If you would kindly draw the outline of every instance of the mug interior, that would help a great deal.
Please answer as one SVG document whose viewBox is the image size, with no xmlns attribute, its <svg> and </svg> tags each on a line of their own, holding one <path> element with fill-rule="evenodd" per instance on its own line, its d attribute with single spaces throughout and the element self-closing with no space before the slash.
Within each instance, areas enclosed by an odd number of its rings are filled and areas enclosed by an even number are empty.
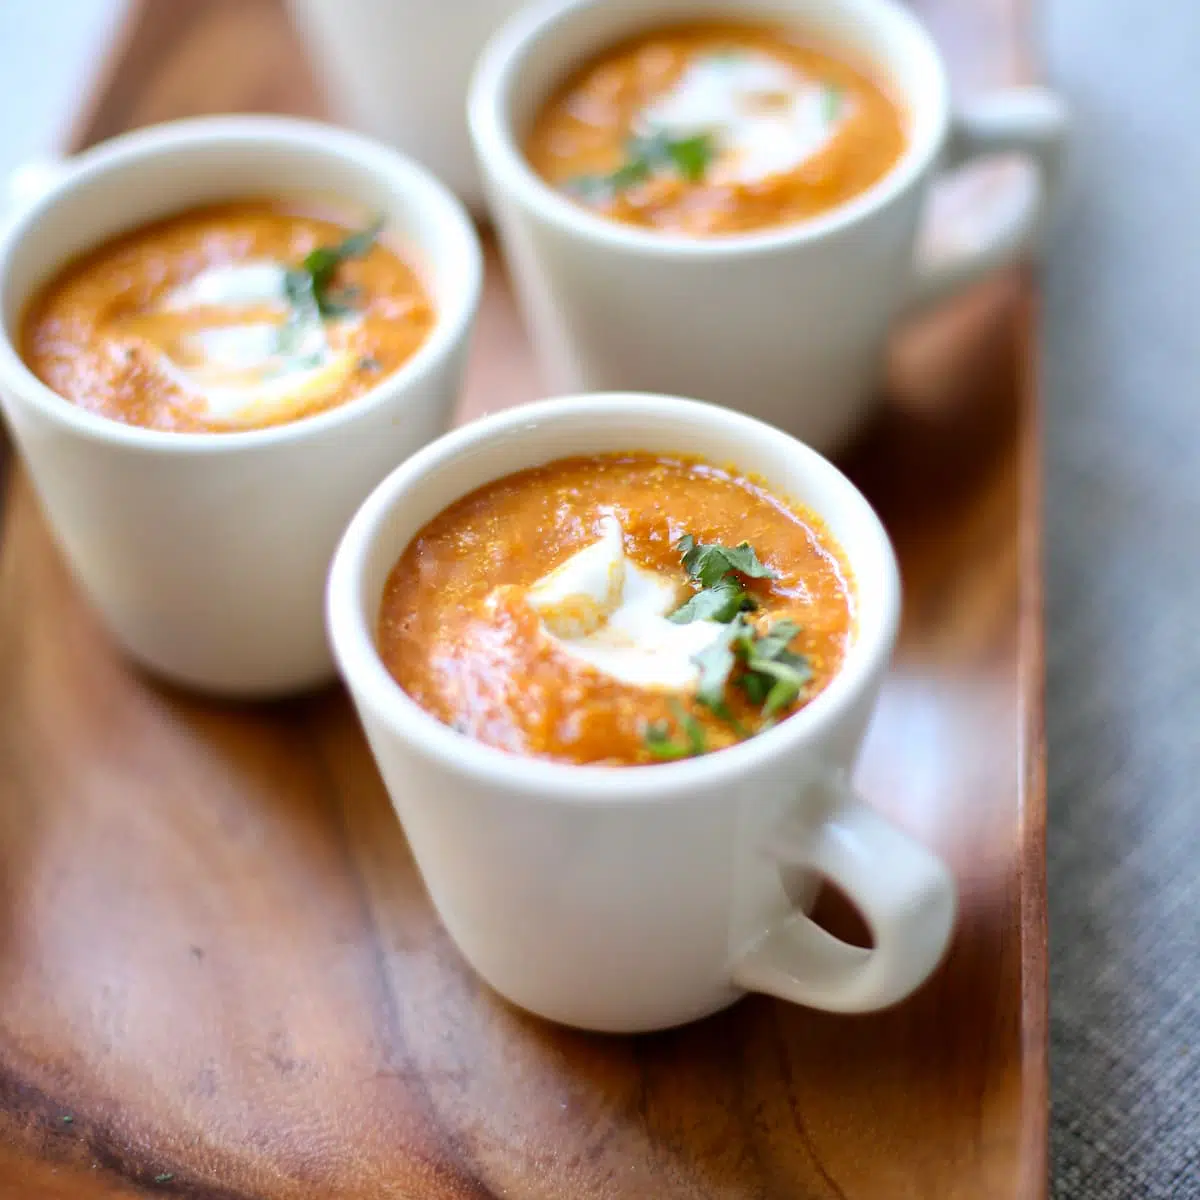
<svg viewBox="0 0 1200 1200">
<path fill-rule="evenodd" d="M 301 428 L 370 401 L 379 389 L 303 420 L 261 430 L 220 433 L 167 433 L 128 426 L 85 412 L 42 385 L 18 356 L 20 322 L 32 296 L 74 258 L 114 238 L 159 219 L 210 203 L 248 198 L 308 195 L 336 197 L 386 219 L 389 235 L 435 301 L 438 318 L 431 335 L 412 358 L 379 385 L 385 388 L 447 351 L 475 311 L 481 272 L 478 244 L 465 211 L 447 189 L 416 164 L 367 139 L 320 124 L 281 118 L 233 117 L 174 122 L 125 135 L 97 146 L 66 165 L 67 174 L 46 196 L 18 216 L 0 252 L 0 372 L 16 377 L 61 413 L 174 444 L 217 437 L 223 443 Z"/>
<path fill-rule="evenodd" d="M 625 780 L 651 771 L 656 782 L 665 783 L 667 773 L 695 769 L 697 762 L 638 767 L 578 767 L 514 757 L 452 732 L 418 706 L 388 674 L 376 648 L 376 632 L 385 583 L 396 562 L 420 528 L 465 494 L 512 473 L 575 455 L 634 452 L 701 457 L 758 479 L 773 493 L 816 514 L 842 549 L 852 572 L 855 595 L 855 636 L 842 668 L 827 688 L 802 711 L 769 732 L 704 760 L 709 773 L 718 760 L 739 770 L 740 756 L 805 734 L 856 696 L 890 655 L 899 619 L 899 576 L 889 540 L 870 504 L 840 471 L 814 451 L 776 429 L 748 417 L 695 401 L 640 395 L 594 395 L 545 401 L 488 417 L 440 439 L 400 466 L 370 497 L 352 523 L 334 561 L 329 590 L 328 617 L 335 654 L 356 693 L 363 689 L 395 725 L 411 726 L 411 740 L 427 747 L 445 737 L 458 762 L 479 752 L 495 766 L 515 763 L 535 773 L 569 773 L 577 784 L 582 773 Z"/>
<path fill-rule="evenodd" d="M 861 211 L 924 171 L 941 147 L 947 122 L 948 88 L 944 68 L 932 40 L 915 18 L 890 0 L 646 0 L 638 4 L 614 4 L 601 0 L 550 0 L 512 19 L 489 44 L 472 87 L 473 123 L 483 152 L 495 166 L 575 212 L 582 212 L 538 177 L 524 157 L 523 145 L 544 102 L 575 70 L 625 39 L 673 23 L 705 19 L 779 24 L 800 29 L 818 45 L 873 66 L 908 117 L 908 144 L 898 163 L 873 186 L 829 212 L 779 229 L 708 239 L 685 239 L 707 249 L 787 237 L 802 237 Z M 627 236 L 672 242 L 683 237 L 620 227 Z M 584 212 L 591 221 L 614 222 Z"/>
</svg>

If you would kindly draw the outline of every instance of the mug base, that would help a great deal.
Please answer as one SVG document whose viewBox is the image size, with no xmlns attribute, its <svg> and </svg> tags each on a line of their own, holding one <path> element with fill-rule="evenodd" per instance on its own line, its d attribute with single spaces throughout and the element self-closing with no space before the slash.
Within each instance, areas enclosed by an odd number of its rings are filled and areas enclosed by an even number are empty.
<svg viewBox="0 0 1200 1200">
<path fill-rule="evenodd" d="M 570 1009 L 523 1003 L 479 975 L 492 992 L 508 1005 L 524 1013 L 549 1023 L 590 1033 L 617 1036 L 649 1034 L 681 1027 L 714 1015 L 734 1005 L 747 994 L 743 989 L 731 988 L 714 1001 L 711 997 L 693 1008 L 674 1006 L 647 1005 L 639 1010 L 637 1006 L 621 1013 L 605 1014 L 582 1007 Z"/>
<path fill-rule="evenodd" d="M 333 665 L 306 668 L 295 672 L 281 671 L 269 674 L 239 675 L 232 673 L 201 674 L 184 670 L 179 670 L 141 653 L 114 634 L 119 649 L 134 667 L 161 685 L 211 699 L 247 703 L 275 701 L 320 690 L 333 684 L 338 676 Z"/>
</svg>

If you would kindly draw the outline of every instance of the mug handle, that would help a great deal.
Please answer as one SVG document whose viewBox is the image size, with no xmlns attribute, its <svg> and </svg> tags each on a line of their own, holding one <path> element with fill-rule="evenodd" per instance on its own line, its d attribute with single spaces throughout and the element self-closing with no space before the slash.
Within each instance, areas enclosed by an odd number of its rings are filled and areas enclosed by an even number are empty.
<svg viewBox="0 0 1200 1200">
<path fill-rule="evenodd" d="M 905 314 L 916 313 L 943 300 L 991 271 L 1016 261 L 1037 248 L 1058 193 L 1069 123 L 1067 108 L 1060 97 L 1048 89 L 1032 86 L 1000 90 L 969 101 L 953 115 L 943 158 L 943 169 L 952 170 L 988 156 L 1016 154 L 1031 160 L 1036 177 L 1014 212 L 977 244 L 935 253 L 918 251 Z"/>
<path fill-rule="evenodd" d="M 863 914 L 874 938 L 873 949 L 857 948 L 832 936 L 799 910 L 769 929 L 732 966 L 734 985 L 809 1007 L 837 1013 L 861 1013 L 885 1008 L 907 997 L 935 971 L 946 949 L 955 920 L 956 890 L 951 874 L 941 860 L 871 809 L 850 786 L 844 772 L 828 773 L 823 782 L 832 805 L 817 831 L 788 826 L 775 838 L 769 852 L 781 865 L 810 869 L 839 886 Z"/>
</svg>

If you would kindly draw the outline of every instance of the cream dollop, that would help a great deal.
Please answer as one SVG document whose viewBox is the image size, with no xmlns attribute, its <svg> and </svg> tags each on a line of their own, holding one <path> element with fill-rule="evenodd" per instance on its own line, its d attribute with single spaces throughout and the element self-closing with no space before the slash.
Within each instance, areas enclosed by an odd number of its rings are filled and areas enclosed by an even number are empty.
<svg viewBox="0 0 1200 1200">
<path fill-rule="evenodd" d="M 725 626 L 703 619 L 680 625 L 666 618 L 682 600 L 680 583 L 637 565 L 625 554 L 623 531 L 615 517 L 604 517 L 600 539 L 576 553 L 529 588 L 525 599 L 540 617 L 543 631 L 565 654 L 626 685 L 657 691 L 688 691 L 696 686 L 700 670 L 693 660 L 721 634 Z"/>
<path fill-rule="evenodd" d="M 166 294 L 157 308 L 145 313 L 140 321 L 148 339 L 158 346 L 162 371 L 184 392 L 200 400 L 208 417 L 228 424 L 252 424 L 282 419 L 341 388 L 355 368 L 354 355 L 331 347 L 324 321 L 310 318 L 284 332 L 291 315 L 285 291 L 286 266 L 267 260 L 211 266 Z"/>
<path fill-rule="evenodd" d="M 760 52 L 742 50 L 701 57 L 688 65 L 672 88 L 641 112 L 637 130 L 642 133 L 661 132 L 678 139 L 705 133 L 713 135 L 719 151 L 707 174 L 714 182 L 753 182 L 792 171 L 829 144 L 847 108 L 842 98 L 792 66 Z"/>
</svg>

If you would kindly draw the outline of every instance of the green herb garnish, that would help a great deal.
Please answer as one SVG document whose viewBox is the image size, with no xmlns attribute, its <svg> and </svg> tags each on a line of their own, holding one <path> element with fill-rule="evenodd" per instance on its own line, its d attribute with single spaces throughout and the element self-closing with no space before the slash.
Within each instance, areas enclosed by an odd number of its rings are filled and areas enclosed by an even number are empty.
<svg viewBox="0 0 1200 1200">
<path fill-rule="evenodd" d="M 689 182 L 698 182 L 702 180 L 714 153 L 713 136 L 707 133 L 701 133 L 691 137 L 678 139 L 662 138 L 659 144 L 663 157 L 671 162 L 680 175 Z"/>
<path fill-rule="evenodd" d="M 749 578 L 776 578 L 777 574 L 760 562 L 753 548 L 745 541 L 732 548 L 717 544 L 700 544 L 690 535 L 684 535 L 678 544 L 685 570 L 704 587 L 712 587 L 730 572 L 737 572 Z"/>
<path fill-rule="evenodd" d="M 654 757 L 662 761 L 673 761 L 690 757 L 691 751 L 686 743 L 682 744 L 673 740 L 669 724 L 664 721 L 647 725 L 644 735 L 644 741 L 647 751 Z"/>
<path fill-rule="evenodd" d="M 384 224 L 384 217 L 379 217 L 364 229 L 348 236 L 341 242 L 332 246 L 317 247 L 308 254 L 299 266 L 288 270 L 284 278 L 284 293 L 291 311 L 288 320 L 280 330 L 277 340 L 277 351 L 282 354 L 294 354 L 302 341 L 305 333 L 325 319 L 345 315 L 353 311 L 352 303 L 359 293 L 353 287 L 334 291 L 332 284 L 339 266 L 347 260 L 363 257 L 368 253 Z"/>
<path fill-rule="evenodd" d="M 758 636 L 754 645 L 757 656 L 766 660 L 776 660 L 789 653 L 788 648 L 791 642 L 801 631 L 800 626 L 788 619 L 781 619 L 772 625 L 767 634 Z"/>
<path fill-rule="evenodd" d="M 606 177 L 602 181 L 609 192 L 622 191 L 635 186 L 649 179 L 653 170 L 649 160 L 644 158 L 634 157 Z"/>
<path fill-rule="evenodd" d="M 603 204 L 609 202 L 616 193 L 633 186 L 649 177 L 649 170 L 639 173 L 636 164 L 626 164 L 610 174 L 604 175 L 585 175 L 576 177 L 567 183 L 567 188 L 581 200 L 589 204 Z"/>
<path fill-rule="evenodd" d="M 761 563 L 752 547 L 746 541 L 732 548 L 716 544 L 699 544 L 691 535 L 685 535 L 678 543 L 684 568 L 701 587 L 687 602 L 668 616 L 674 623 L 686 624 L 699 619 L 707 619 L 725 623 L 731 622 L 741 612 L 755 608 L 758 602 L 746 592 L 739 576 L 750 578 L 775 578 L 775 573 Z"/>
<path fill-rule="evenodd" d="M 844 100 L 844 95 L 842 89 L 836 85 L 827 85 L 823 88 L 822 97 L 822 115 L 826 123 L 832 123 L 837 119 L 841 112 Z"/>
<path fill-rule="evenodd" d="M 787 648 L 800 628 L 789 620 L 777 621 L 766 634 L 759 634 L 744 616 L 739 616 L 693 660 L 701 670 L 696 695 L 697 701 L 737 728 L 726 699 L 726 691 L 740 663 L 742 669 L 735 680 L 751 703 L 760 708 L 763 719 L 768 721 L 795 701 L 811 678 L 811 672 L 806 659 Z"/>
<path fill-rule="evenodd" d="M 712 135 L 707 132 L 676 139 L 661 131 L 654 134 L 631 138 L 626 147 L 626 161 L 612 172 L 604 175 L 580 176 L 570 182 L 569 187 L 582 198 L 591 202 L 605 202 L 616 194 L 646 181 L 657 172 L 673 170 L 690 182 L 700 182 L 717 150 Z"/>
<path fill-rule="evenodd" d="M 673 739 L 668 722 L 657 722 L 647 727 L 644 734 L 645 745 L 651 755 L 663 761 L 672 761 L 704 754 L 707 749 L 707 740 L 703 727 L 693 714 L 687 712 L 677 701 L 671 701 L 671 708 L 683 732 L 683 740 Z"/>
<path fill-rule="evenodd" d="M 154 1183 L 161 1185 L 171 1182 L 175 1177 L 173 1173 L 165 1172 L 158 1175 L 154 1178 Z"/>
<path fill-rule="evenodd" d="M 788 649 L 801 628 L 787 618 L 777 621 L 764 633 L 759 633 L 744 614 L 758 604 L 745 589 L 742 578 L 777 579 L 777 574 L 762 562 L 747 541 L 732 547 L 701 543 L 687 534 L 677 544 L 685 570 L 701 589 L 668 618 L 680 624 L 707 619 L 727 626 L 693 661 L 701 669 L 695 700 L 742 732 L 734 721 L 726 699 L 728 686 L 734 680 L 753 706 L 760 707 L 765 729 L 776 715 L 796 701 L 813 675 L 806 658 Z"/>
<path fill-rule="evenodd" d="M 300 267 L 289 270 L 285 278 L 285 290 L 290 301 L 294 296 L 311 296 L 322 316 L 332 315 L 330 309 L 339 310 L 345 297 L 331 295 L 330 288 L 338 268 L 345 261 L 363 257 L 369 252 L 384 224 L 384 217 L 378 217 L 369 226 L 345 238 L 342 242 L 332 246 L 317 247 L 305 257 Z"/>
<path fill-rule="evenodd" d="M 705 619 L 728 624 L 739 612 L 755 607 L 756 602 L 733 576 L 718 581 L 713 587 L 704 589 L 696 593 L 682 606 L 669 615 L 670 620 L 679 624 L 687 624 L 693 621 Z"/>
<path fill-rule="evenodd" d="M 728 719 L 729 712 L 725 699 L 726 687 L 735 665 L 736 659 L 733 647 L 745 627 L 744 618 L 739 617 L 736 622 L 731 623 L 700 653 L 692 659 L 700 669 L 700 677 L 697 687 L 696 700 L 724 719 Z"/>
<path fill-rule="evenodd" d="M 806 658 L 787 648 L 800 630 L 795 623 L 785 619 L 775 623 L 765 635 L 756 635 L 739 644 L 744 656 L 745 670 L 738 682 L 753 704 L 762 704 L 762 717 L 768 721 L 798 699 L 803 689 L 813 676 Z"/>
</svg>

